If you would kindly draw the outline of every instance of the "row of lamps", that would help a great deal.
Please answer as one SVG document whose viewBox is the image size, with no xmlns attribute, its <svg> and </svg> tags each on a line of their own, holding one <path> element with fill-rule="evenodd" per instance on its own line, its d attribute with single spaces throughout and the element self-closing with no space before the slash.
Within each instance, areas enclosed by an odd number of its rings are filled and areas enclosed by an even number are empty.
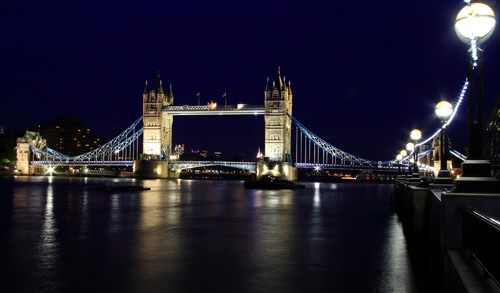
<svg viewBox="0 0 500 293">
<path fill-rule="evenodd" d="M 462 164 L 462 176 L 454 180 L 454 192 L 499 192 L 499 181 L 491 176 L 491 165 L 483 156 L 482 140 L 483 106 L 483 50 L 478 46 L 483 43 L 492 35 L 496 22 L 493 10 L 488 6 L 482 3 L 473 3 L 469 0 L 464 1 L 468 4 L 458 13 L 455 23 L 455 28 L 458 38 L 469 46 L 467 62 L 467 76 L 468 86 L 466 95 L 467 103 L 467 141 L 468 147 L 467 158 Z M 448 152 L 448 140 L 446 136 L 446 122 L 453 112 L 453 106 L 448 101 L 441 101 L 436 105 L 435 112 L 441 123 L 440 143 L 441 163 L 439 172 L 435 183 L 451 183 L 450 173 L 447 168 Z M 418 152 L 418 142 L 421 137 L 421 131 L 415 129 L 409 134 L 413 142 L 406 145 L 406 151 L 402 150 L 396 159 L 401 163 L 409 154 L 414 153 L 412 181 L 419 177 L 417 164 Z"/>
</svg>

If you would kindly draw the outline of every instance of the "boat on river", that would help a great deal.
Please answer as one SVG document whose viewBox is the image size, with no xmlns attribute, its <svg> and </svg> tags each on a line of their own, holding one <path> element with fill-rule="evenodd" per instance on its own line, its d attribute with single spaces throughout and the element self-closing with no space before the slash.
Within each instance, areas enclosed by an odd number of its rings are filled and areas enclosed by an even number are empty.
<svg viewBox="0 0 500 293">
<path fill-rule="evenodd" d="M 276 178 L 272 176 L 264 176 L 259 180 L 250 180 L 244 181 L 244 187 L 247 189 L 304 189 L 306 185 L 296 184 L 291 181 Z"/>
<path fill-rule="evenodd" d="M 144 187 L 142 182 L 107 182 L 105 185 L 100 187 L 96 188 L 97 190 L 106 191 L 136 191 L 149 190 L 152 188 Z"/>
</svg>

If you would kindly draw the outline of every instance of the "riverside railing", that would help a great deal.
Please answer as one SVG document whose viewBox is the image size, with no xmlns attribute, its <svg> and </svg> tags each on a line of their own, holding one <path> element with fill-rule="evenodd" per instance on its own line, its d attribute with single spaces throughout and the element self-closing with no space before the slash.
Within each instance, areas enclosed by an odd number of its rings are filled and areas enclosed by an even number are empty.
<svg viewBox="0 0 500 293">
<path fill-rule="evenodd" d="M 462 207 L 461 213 L 462 215 L 462 239 L 464 248 L 468 250 L 473 258 L 478 262 L 483 269 L 485 277 L 490 277 L 500 287 L 500 221 L 471 208 L 466 207 Z"/>
</svg>

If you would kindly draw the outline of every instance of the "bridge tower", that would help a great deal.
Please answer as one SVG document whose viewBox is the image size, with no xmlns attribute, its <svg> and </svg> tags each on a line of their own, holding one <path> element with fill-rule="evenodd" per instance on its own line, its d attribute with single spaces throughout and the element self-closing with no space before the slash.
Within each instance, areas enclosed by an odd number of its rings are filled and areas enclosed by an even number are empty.
<svg viewBox="0 0 500 293">
<path fill-rule="evenodd" d="M 27 131 L 25 135 L 22 137 L 17 138 L 17 149 L 16 153 L 17 161 L 16 166 L 17 172 L 24 175 L 39 174 L 45 174 L 45 166 L 30 166 L 30 162 L 33 154 L 29 146 L 33 146 L 42 149 L 46 146 L 46 140 L 41 137 L 39 133 L 35 132 Z"/>
<path fill-rule="evenodd" d="M 280 70 L 278 66 L 278 74 L 276 80 L 270 85 L 268 77 L 265 92 L 265 152 L 264 156 L 271 162 L 291 162 L 291 120 L 287 117 L 287 113 L 292 115 L 292 96 L 291 85 L 290 80 L 287 87 L 286 83 L 286 78 L 281 79 Z"/>
<path fill-rule="evenodd" d="M 282 79 L 279 66 L 276 80 L 271 85 L 268 77 L 265 92 L 265 111 L 264 115 L 265 123 L 265 146 L 264 161 L 258 162 L 256 174 L 258 179 L 265 175 L 269 175 L 290 180 L 297 180 L 297 170 L 291 162 L 291 127 L 292 121 L 288 118 L 287 114 L 292 115 L 292 93 L 290 80 L 286 85 L 286 77 Z"/>
<path fill-rule="evenodd" d="M 170 92 L 166 94 L 163 89 L 160 73 L 158 73 L 156 82 L 153 88 L 149 92 L 147 80 L 143 94 L 143 126 L 144 130 L 143 137 L 143 154 L 147 159 L 158 160 L 164 160 L 168 158 L 170 154 L 172 142 L 172 125 L 173 121 L 172 116 L 166 113 L 162 113 L 162 107 L 174 104 L 173 103 L 173 99 L 172 86 L 170 86 Z"/>
</svg>

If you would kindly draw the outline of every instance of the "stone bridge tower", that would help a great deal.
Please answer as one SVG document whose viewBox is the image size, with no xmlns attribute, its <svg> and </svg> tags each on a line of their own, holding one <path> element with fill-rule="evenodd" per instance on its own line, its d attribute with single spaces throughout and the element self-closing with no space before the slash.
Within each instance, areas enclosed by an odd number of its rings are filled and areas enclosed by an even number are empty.
<svg viewBox="0 0 500 293">
<path fill-rule="evenodd" d="M 297 180 L 297 170 L 293 165 L 291 161 L 291 127 L 292 121 L 286 114 L 292 115 L 292 96 L 291 83 L 286 84 L 286 78 L 282 79 L 279 66 L 276 80 L 271 85 L 268 77 L 265 92 L 265 112 L 264 116 L 265 122 L 265 148 L 264 161 L 257 162 L 257 167 L 256 174 L 257 178 L 268 175 L 289 180 Z"/>
<path fill-rule="evenodd" d="M 170 156 L 172 141 L 172 125 L 173 121 L 172 116 L 162 112 L 162 107 L 174 104 L 173 103 L 173 97 L 172 88 L 171 84 L 169 93 L 165 93 L 163 89 L 160 73 L 158 73 L 156 82 L 153 89 L 149 90 L 147 80 L 143 95 L 143 126 L 144 130 L 143 135 L 143 153 L 147 159 L 158 160 L 165 160 Z"/>
<path fill-rule="evenodd" d="M 290 80 L 287 87 L 286 83 L 286 78 L 281 78 L 279 66 L 276 80 L 270 85 L 268 77 L 265 92 L 265 152 L 264 156 L 271 162 L 291 162 L 291 120 L 287 117 L 287 113 L 292 115 L 292 96 L 291 85 Z"/>
<path fill-rule="evenodd" d="M 16 168 L 19 173 L 25 175 L 40 174 L 44 174 L 46 167 L 44 166 L 30 166 L 30 162 L 33 154 L 29 146 L 33 146 L 42 149 L 46 146 L 46 140 L 41 137 L 39 133 L 35 132 L 27 131 L 23 137 L 18 137 L 16 143 L 17 143 L 16 154 L 17 159 Z"/>
</svg>

